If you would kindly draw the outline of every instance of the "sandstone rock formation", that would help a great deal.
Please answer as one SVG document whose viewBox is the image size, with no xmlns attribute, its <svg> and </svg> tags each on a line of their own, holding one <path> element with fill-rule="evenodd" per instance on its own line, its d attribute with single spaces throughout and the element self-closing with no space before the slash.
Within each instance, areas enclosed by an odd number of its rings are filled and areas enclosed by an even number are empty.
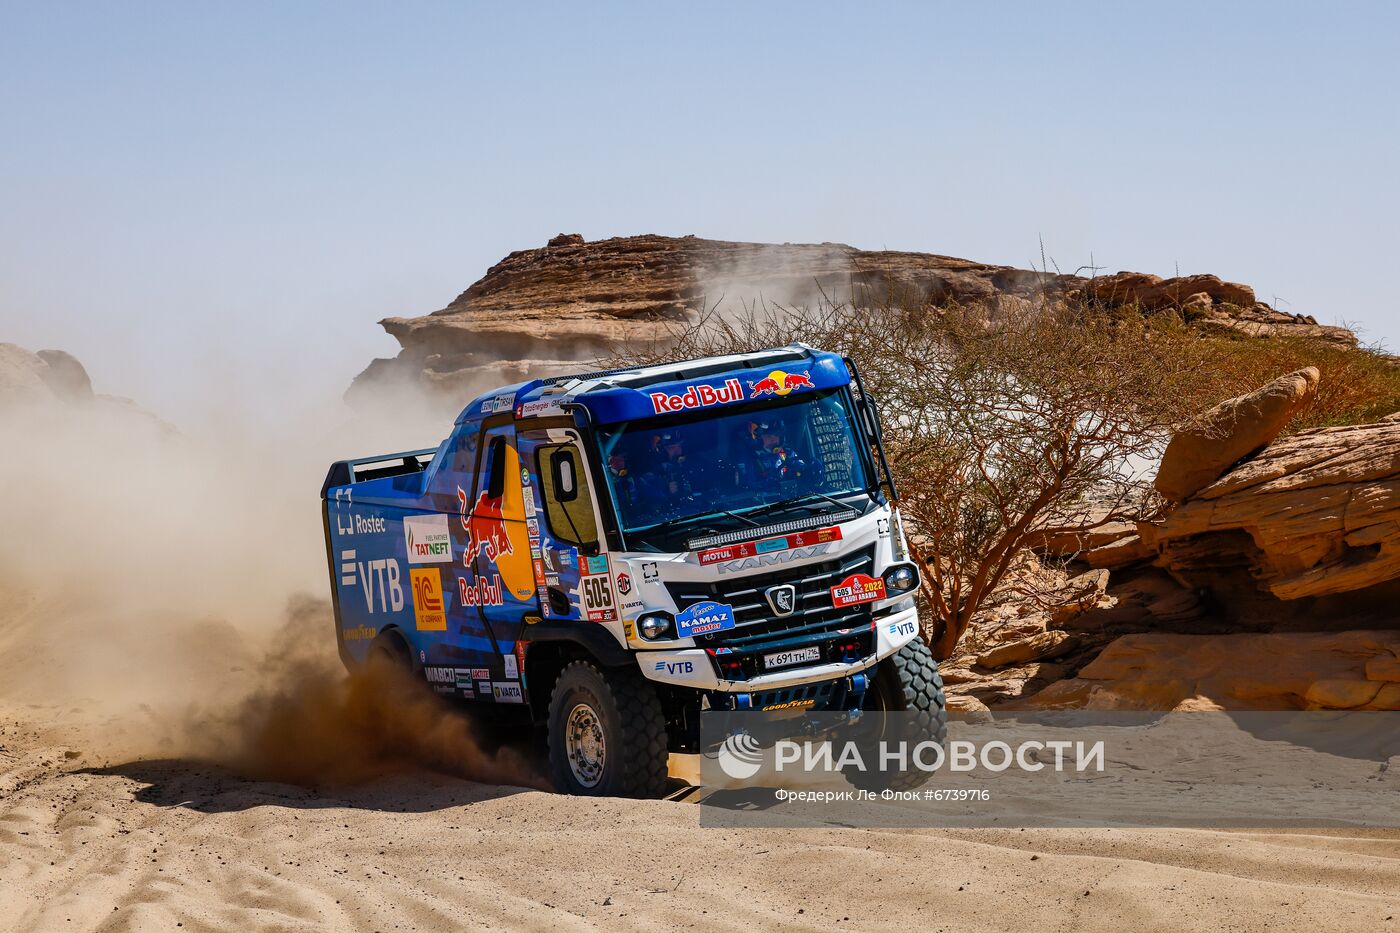
<svg viewBox="0 0 1400 933">
<path fill-rule="evenodd" d="M 42 350 L 33 352 L 14 344 L 0 342 L 0 415 L 23 414 L 33 416 L 56 412 L 84 412 L 117 418 L 130 418 L 163 431 L 175 431 L 173 427 L 127 398 L 95 393 L 85 368 L 74 356 L 62 350 Z"/>
<path fill-rule="evenodd" d="M 1252 393 L 1225 401 L 1206 412 L 1174 435 L 1164 453 L 1155 481 L 1155 487 L 1168 501 L 1179 502 L 1213 482 L 1234 464 L 1260 450 L 1277 436 L 1293 416 L 1315 400 L 1320 373 L 1314 366 L 1276 379 Z"/>
<path fill-rule="evenodd" d="M 1078 708 L 1170 710 L 1184 707 L 1199 709 L 1339 709 L 1400 710 L 1400 631 L 1346 631 L 1194 635 L 1150 633 L 1124 636 L 1109 645 L 1075 677 L 1055 683 L 1020 704 L 1041 708 Z"/>
<path fill-rule="evenodd" d="M 587 243 L 578 234 L 560 234 L 542 248 L 512 252 L 443 309 L 421 317 L 389 317 L 380 323 L 403 347 L 397 358 L 375 360 L 355 381 L 346 397 L 357 406 L 370 405 L 395 387 L 425 390 L 451 408 L 478 391 L 507 380 L 532 378 L 585 368 L 620 342 L 665 340 L 677 324 L 721 303 L 736 309 L 761 301 L 780 305 L 815 304 L 824 297 L 870 303 L 888 300 L 1022 303 L 1041 295 L 1091 299 L 1110 306 L 1136 304 L 1150 312 L 1178 309 L 1194 323 L 1257 335 L 1302 334 L 1352 345 L 1356 337 L 1343 328 L 1319 326 L 1312 318 L 1280 312 L 1256 300 L 1252 289 L 1208 275 L 1163 279 L 1133 272 L 1096 279 L 1043 273 L 930 254 L 889 251 L 864 251 L 840 244 L 764 244 L 644 235 Z"/>
<path fill-rule="evenodd" d="M 52 402 L 79 403 L 93 401 L 94 395 L 90 380 L 82 364 L 67 352 L 56 350 L 42 350 L 35 353 L 11 343 L 0 343 L 0 405 L 28 402 Z"/>
<path fill-rule="evenodd" d="M 1242 464 L 1169 513 L 1154 531 L 1159 553 L 1157 562 L 1187 583 L 1212 578 L 1228 566 L 1245 566 L 1260 587 L 1283 601 L 1363 590 L 1400 579 L 1400 422 L 1384 421 L 1372 424 L 1307 430 L 1274 443 L 1253 459 Z"/>
</svg>

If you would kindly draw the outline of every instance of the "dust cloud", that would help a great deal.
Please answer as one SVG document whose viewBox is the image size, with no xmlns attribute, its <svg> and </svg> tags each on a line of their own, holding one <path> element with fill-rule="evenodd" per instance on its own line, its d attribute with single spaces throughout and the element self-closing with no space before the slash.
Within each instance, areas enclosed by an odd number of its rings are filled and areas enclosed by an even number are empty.
<svg viewBox="0 0 1400 933">
<path fill-rule="evenodd" d="M 279 413 L 275 423 L 223 415 L 209 424 L 175 428 L 136 408 L 100 398 L 89 403 L 9 405 L 0 414 L 0 708 L 24 709 L 73 734 L 93 755 L 112 758 L 189 756 L 221 763 L 253 778 L 311 784 L 356 782 L 398 769 L 427 766 L 477 778 L 540 785 L 530 765 L 512 754 L 488 751 L 470 722 L 425 690 L 374 671 L 348 678 L 335 652 L 318 493 L 333 459 L 437 445 L 451 420 L 416 416 L 416 408 L 401 409 L 393 419 L 349 421 L 344 411 Z"/>
</svg>

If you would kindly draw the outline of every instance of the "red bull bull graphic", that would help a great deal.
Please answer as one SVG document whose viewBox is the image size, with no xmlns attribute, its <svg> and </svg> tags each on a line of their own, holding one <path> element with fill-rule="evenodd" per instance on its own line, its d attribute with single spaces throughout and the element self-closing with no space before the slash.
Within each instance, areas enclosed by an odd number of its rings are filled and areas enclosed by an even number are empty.
<svg viewBox="0 0 1400 933">
<path fill-rule="evenodd" d="M 779 370 L 774 370 L 768 376 L 757 381 L 749 381 L 750 392 L 749 399 L 770 396 L 785 396 L 798 389 L 813 388 L 814 385 L 810 377 L 810 370 L 799 373 L 789 373 Z"/>
<path fill-rule="evenodd" d="M 726 379 L 722 386 L 717 387 L 704 384 L 690 386 L 681 394 L 672 394 L 664 392 L 654 392 L 649 395 L 655 414 L 676 412 L 745 400 L 741 381 L 736 378 Z"/>
<path fill-rule="evenodd" d="M 458 486 L 457 492 L 461 514 L 462 528 L 468 532 L 468 542 L 462 561 L 468 566 L 472 565 L 480 550 L 484 548 L 488 560 L 494 563 L 502 556 L 512 554 L 514 550 L 503 515 L 503 495 L 491 499 L 484 490 L 469 511 L 467 505 L 468 497 L 465 491 Z"/>
</svg>

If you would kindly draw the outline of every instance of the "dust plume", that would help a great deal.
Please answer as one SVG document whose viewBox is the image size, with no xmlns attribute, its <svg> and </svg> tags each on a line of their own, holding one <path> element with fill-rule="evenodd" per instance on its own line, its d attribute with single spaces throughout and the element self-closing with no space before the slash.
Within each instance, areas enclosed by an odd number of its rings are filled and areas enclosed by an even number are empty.
<svg viewBox="0 0 1400 933">
<path fill-rule="evenodd" d="M 443 702 L 419 679 L 391 665 L 373 664 L 346 674 L 325 638 L 305 640 L 307 631 L 328 637 L 333 621 L 328 601 L 298 596 L 288 608 L 284 635 L 259 666 L 258 687 L 235 703 L 201 711 L 187 710 L 179 721 L 185 731 L 184 744 L 202 758 L 215 761 L 248 778 L 316 787 L 351 785 L 422 767 L 483 782 L 551 789 L 538 764 L 517 745 L 501 745 L 467 712 Z"/>
<path fill-rule="evenodd" d="M 465 717 L 452 714 L 430 694 L 374 673 L 348 679 L 335 652 L 318 492 L 332 459 L 438 444 L 451 420 L 415 418 L 415 407 L 402 408 L 393 419 L 348 421 L 343 411 L 278 412 L 276 421 L 225 414 L 179 430 L 138 409 L 99 398 L 86 403 L 21 403 L 0 408 L 0 708 L 30 708 L 98 756 L 185 755 L 217 760 L 253 777 L 309 783 L 346 783 L 409 767 L 434 767 L 483 779 L 539 784 L 519 757 L 487 750 Z"/>
</svg>

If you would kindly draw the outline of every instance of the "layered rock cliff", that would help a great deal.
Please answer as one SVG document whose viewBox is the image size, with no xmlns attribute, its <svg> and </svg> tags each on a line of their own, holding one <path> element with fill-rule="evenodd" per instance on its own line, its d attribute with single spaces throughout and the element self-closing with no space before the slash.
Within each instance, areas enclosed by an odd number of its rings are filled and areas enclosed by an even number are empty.
<svg viewBox="0 0 1400 933">
<path fill-rule="evenodd" d="M 1043 556 L 1099 569 L 1088 594 L 1075 594 L 1072 580 L 1064 584 L 1065 609 L 1056 614 L 1016 605 L 1008 621 L 989 616 L 947 673 L 954 707 L 1007 702 L 1013 705 L 1153 709 L 1400 709 L 1400 539 L 1400 413 L 1372 424 L 1309 429 L 1278 439 L 1286 422 L 1315 399 L 1319 375 L 1311 368 L 1281 377 L 1254 392 L 1222 403 L 1183 427 L 1168 447 L 1155 483 L 1171 505 L 1159 520 L 1041 534 L 1032 543 Z"/>
<path fill-rule="evenodd" d="M 1095 278 L 1037 272 L 924 253 L 861 250 L 839 244 L 765 244 L 645 235 L 587 243 L 577 234 L 561 234 L 541 248 L 512 252 L 444 308 L 420 317 L 389 317 L 380 323 L 403 347 L 397 358 L 376 360 L 356 379 L 346 397 L 359 408 L 402 388 L 423 390 L 449 407 L 462 404 L 476 392 L 507 381 L 551 375 L 587 366 L 621 342 L 665 340 L 678 324 L 716 306 L 738 309 L 761 301 L 780 305 L 813 304 L 825 299 L 875 304 L 892 299 L 907 302 L 1022 302 L 1042 295 L 1088 298 L 1108 306 L 1135 305 L 1150 313 L 1173 310 L 1196 325 L 1256 335 L 1300 334 L 1352 345 L 1356 337 L 1344 328 L 1319 325 L 1312 317 L 1283 313 L 1257 300 L 1251 288 L 1204 274 L 1165 279 L 1135 272 Z"/>
</svg>

